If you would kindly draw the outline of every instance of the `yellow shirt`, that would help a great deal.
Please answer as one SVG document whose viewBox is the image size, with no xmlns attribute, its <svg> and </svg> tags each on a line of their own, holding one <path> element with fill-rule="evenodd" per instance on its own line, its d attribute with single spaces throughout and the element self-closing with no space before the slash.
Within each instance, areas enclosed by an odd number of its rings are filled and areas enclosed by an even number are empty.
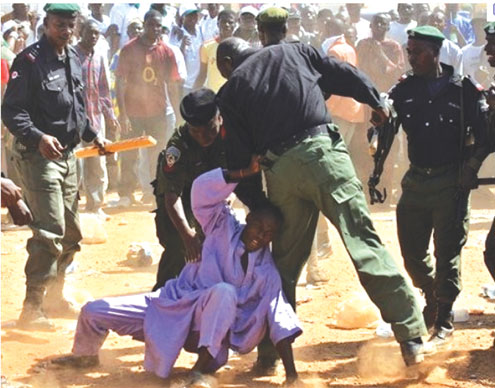
<svg viewBox="0 0 495 388">
<path fill-rule="evenodd" d="M 200 59 L 202 64 L 207 64 L 207 77 L 205 87 L 212 89 L 216 93 L 220 88 L 226 81 L 226 80 L 220 73 L 217 67 L 216 62 L 216 53 L 219 42 L 215 39 L 211 39 L 203 44 L 200 49 Z"/>
</svg>

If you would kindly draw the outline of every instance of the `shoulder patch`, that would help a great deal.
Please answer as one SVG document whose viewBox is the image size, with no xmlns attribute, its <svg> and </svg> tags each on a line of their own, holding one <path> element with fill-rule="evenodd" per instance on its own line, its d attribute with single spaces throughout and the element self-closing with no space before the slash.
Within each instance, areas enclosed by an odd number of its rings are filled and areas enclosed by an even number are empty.
<svg viewBox="0 0 495 388">
<path fill-rule="evenodd" d="M 176 163 L 180 158 L 181 154 L 181 152 L 178 148 L 174 146 L 171 146 L 166 149 L 165 153 L 165 157 L 166 167 L 170 171 Z"/>
<path fill-rule="evenodd" d="M 33 63 L 35 62 L 39 55 L 38 49 L 40 45 L 36 45 L 26 52 L 25 56 L 27 60 Z"/>
</svg>

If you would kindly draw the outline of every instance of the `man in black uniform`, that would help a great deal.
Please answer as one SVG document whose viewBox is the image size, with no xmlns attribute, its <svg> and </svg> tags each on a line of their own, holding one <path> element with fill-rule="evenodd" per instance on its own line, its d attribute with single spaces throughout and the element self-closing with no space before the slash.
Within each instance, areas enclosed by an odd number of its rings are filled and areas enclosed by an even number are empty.
<svg viewBox="0 0 495 388">
<path fill-rule="evenodd" d="M 378 93 L 366 76 L 350 65 L 331 57 L 323 58 L 313 47 L 298 43 L 270 45 L 250 56 L 235 69 L 219 94 L 219 107 L 225 123 L 227 146 L 227 160 L 231 167 L 239 168 L 248 166 L 252 154 L 264 155 L 264 173 L 270 200 L 280 208 L 284 216 L 284 226 L 273 242 L 274 259 L 281 274 L 285 293 L 290 303 L 294 306 L 297 280 L 310 252 L 318 215 L 320 211 L 334 224 L 340 234 L 358 272 L 362 284 L 386 321 L 391 323 L 405 360 L 408 365 L 420 362 L 423 357 L 422 335 L 426 332 L 420 311 L 411 288 L 396 266 L 393 259 L 381 243 L 373 227 L 360 183 L 356 176 L 344 143 L 339 134 L 332 126 L 322 92 L 347 96 L 369 105 L 374 109 L 376 122 L 384 122 L 387 116 L 381 105 Z M 258 197 L 261 186 L 259 175 L 257 181 L 247 181 L 242 195 L 242 182 L 237 192 L 241 199 Z M 268 8 L 258 19 L 259 24 L 284 17 L 284 10 Z M 217 62 L 222 74 L 229 75 L 223 65 L 235 63 L 233 56 L 223 55 L 222 41 L 217 52 Z M 260 369 L 268 368 L 273 361 L 273 355 L 259 355 Z M 277 29 L 275 25 L 269 27 L 270 33 Z M 262 29 L 260 37 L 269 30 Z"/>
<path fill-rule="evenodd" d="M 495 218 L 487 235 L 484 256 L 485 263 L 493 279 L 495 280 Z M 485 28 L 486 38 L 487 42 L 485 46 L 485 51 L 488 57 L 488 61 L 491 67 L 495 67 L 495 22 L 490 22 Z M 490 127 L 489 130 L 490 135 L 491 152 L 495 152 L 495 89 L 492 85 L 489 90 L 488 102 L 490 106 L 489 119 L 488 123 Z"/>
<path fill-rule="evenodd" d="M 397 226 L 400 245 L 406 269 L 411 277 L 414 285 L 422 290 L 427 303 L 423 313 L 427 327 L 435 327 L 430 342 L 440 346 L 453 333 L 452 306 L 461 289 L 460 268 L 461 250 L 466 241 L 468 226 L 468 191 L 475 187 L 477 173 L 486 154 L 486 102 L 481 92 L 470 79 L 455 75 L 452 67 L 439 62 L 439 53 L 444 36 L 437 28 L 429 26 L 422 26 L 410 30 L 407 46 L 408 57 L 412 70 L 390 91 L 389 95 L 408 140 L 408 154 L 411 164 L 402 181 L 402 194 L 397 207 Z M 436 265 L 432 261 L 428 249 L 432 233 L 435 247 Z M 472 144 L 471 156 L 466 157 L 466 143 Z"/>
<path fill-rule="evenodd" d="M 200 225 L 195 219 L 192 213 L 190 199 L 190 192 L 193 180 L 203 173 L 212 169 L 225 166 L 225 155 L 221 139 L 218 134 L 222 125 L 222 120 L 215 102 L 215 93 L 209 89 L 203 88 L 186 95 L 183 99 L 180 106 L 181 115 L 187 123 L 178 129 L 169 141 L 165 150 L 159 154 L 156 179 L 154 183 L 157 206 L 155 221 L 157 230 L 157 235 L 161 244 L 165 249 L 160 260 L 156 283 L 153 290 L 157 290 L 164 285 L 166 281 L 179 275 L 186 262 L 199 260 L 200 256 L 203 237 Z"/>
<path fill-rule="evenodd" d="M 27 290 L 22 312 L 19 319 L 19 325 L 28 328 L 50 329 L 53 325 L 45 316 L 42 304 L 46 293 L 45 310 L 57 309 L 56 313 L 73 314 L 73 306 L 63 298 L 64 275 L 76 252 L 80 250 L 79 242 L 81 238 L 78 216 L 76 161 L 73 150 L 80 140 L 93 141 L 102 151 L 105 141 L 99 138 L 90 124 L 85 112 L 81 68 L 77 53 L 69 44 L 75 27 L 79 6 L 75 4 L 48 4 L 44 8 L 47 14 L 44 22 L 45 32 L 43 37 L 18 55 L 11 68 L 11 79 L 7 87 L 2 108 L 2 120 L 9 130 L 15 137 L 14 150 L 14 161 L 19 174 L 25 199 L 33 214 L 33 221 L 30 225 L 34 236 L 28 240 L 27 249 L 29 256 L 25 269 Z"/>
</svg>

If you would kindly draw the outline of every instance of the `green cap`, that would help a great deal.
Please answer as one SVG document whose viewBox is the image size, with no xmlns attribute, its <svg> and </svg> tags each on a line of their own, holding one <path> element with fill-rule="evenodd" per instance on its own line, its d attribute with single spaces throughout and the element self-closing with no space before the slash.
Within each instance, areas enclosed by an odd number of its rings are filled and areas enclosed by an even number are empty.
<svg viewBox="0 0 495 388">
<path fill-rule="evenodd" d="M 80 11 L 80 6 L 76 3 L 48 3 L 44 6 L 43 10 L 48 13 L 59 14 L 69 15 L 75 17 L 77 13 L 81 12 Z"/>
<path fill-rule="evenodd" d="M 495 35 L 495 22 L 491 22 L 485 25 L 484 30 L 487 36 L 490 36 Z"/>
<path fill-rule="evenodd" d="M 269 7 L 259 13 L 256 19 L 259 23 L 263 23 L 267 24 L 274 23 L 286 23 L 288 16 L 288 11 L 282 8 L 276 7 Z"/>
<path fill-rule="evenodd" d="M 428 41 L 437 44 L 441 46 L 443 41 L 445 37 L 440 30 L 432 26 L 421 26 L 414 28 L 407 31 L 409 39 L 415 39 Z"/>
</svg>

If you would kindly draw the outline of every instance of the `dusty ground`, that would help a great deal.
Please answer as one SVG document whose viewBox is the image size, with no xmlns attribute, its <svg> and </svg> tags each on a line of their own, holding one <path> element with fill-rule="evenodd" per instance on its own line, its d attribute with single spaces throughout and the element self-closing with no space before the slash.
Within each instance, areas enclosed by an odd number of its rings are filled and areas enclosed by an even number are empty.
<svg viewBox="0 0 495 388">
<path fill-rule="evenodd" d="M 377 339 L 374 329 L 343 330 L 331 325 L 335 320 L 335 311 L 357 291 L 361 289 L 350 261 L 340 241 L 332 230 L 334 255 L 321 263 L 330 275 L 330 282 L 319 289 L 307 289 L 303 282 L 298 288 L 298 313 L 304 325 L 305 333 L 295 341 L 295 358 L 300 375 L 309 387 L 495 387 L 495 349 L 491 347 L 493 343 L 492 333 L 495 329 L 495 304 L 479 296 L 481 286 L 492 281 L 481 260 L 484 240 L 493 215 L 493 196 L 479 195 L 473 199 L 473 222 L 469 240 L 464 250 L 463 269 L 464 289 L 456 306 L 485 310 L 483 315 L 471 316 L 468 322 L 458 324 L 454 339 L 450 348 L 430 358 L 421 368 L 419 373 L 406 373 L 399 354 L 398 346 L 392 340 Z M 176 386 L 196 357 L 182 352 L 170 381 L 161 380 L 142 369 L 143 345 L 128 338 L 123 338 L 111 333 L 107 339 L 100 354 L 101 367 L 79 372 L 49 368 L 46 361 L 58 355 L 70 352 L 75 328 L 75 320 L 55 319 L 57 330 L 53 332 L 31 332 L 15 329 L 14 322 L 20 313 L 24 292 L 24 277 L 23 268 L 26 258 L 25 243 L 30 234 L 30 230 L 4 230 L 2 234 L 1 261 L 1 318 L 2 322 L 1 343 L 1 374 L 13 383 L 45 388 L 80 387 L 99 387 L 112 388 Z M 148 291 L 153 286 L 160 249 L 156 239 L 151 207 L 133 207 L 133 209 L 108 211 L 113 217 L 103 225 L 109 239 L 105 244 L 83 245 L 81 253 L 77 255 L 77 268 L 68 278 L 67 294 L 81 304 L 92 298 Z M 255 356 L 254 352 L 241 357 L 233 356 L 228 366 L 217 372 L 218 387 L 276 387 L 281 385 L 284 379 L 283 369 L 272 378 L 255 378 L 248 373 Z M 372 208 L 376 227 L 384 242 L 401 264 L 396 234 L 393 207 Z M 130 242 L 149 242 L 154 252 L 154 264 L 149 267 L 131 267 L 125 258 Z"/>
</svg>

